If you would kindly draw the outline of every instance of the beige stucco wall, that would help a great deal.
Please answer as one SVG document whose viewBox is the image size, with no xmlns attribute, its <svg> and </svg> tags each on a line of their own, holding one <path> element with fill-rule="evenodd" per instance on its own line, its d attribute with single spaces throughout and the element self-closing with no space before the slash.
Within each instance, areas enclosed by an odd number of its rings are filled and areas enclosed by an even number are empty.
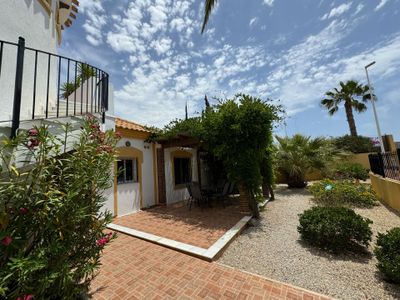
<svg viewBox="0 0 400 300">
<path fill-rule="evenodd" d="M 381 200 L 392 208 L 400 212 L 400 181 L 395 180 L 386 178 L 372 173 L 370 173 L 371 184 L 373 189 L 378 195 L 381 199 Z"/>
<path fill-rule="evenodd" d="M 188 198 L 189 194 L 186 187 L 181 187 L 177 188 L 174 183 L 173 170 L 173 164 L 172 153 L 178 151 L 182 151 L 187 153 L 191 155 L 191 161 L 192 181 L 198 181 L 197 151 L 196 149 L 190 148 L 185 148 L 176 147 L 172 148 L 168 148 L 164 150 L 165 164 L 165 171 L 166 191 L 166 195 L 167 205 L 177 202 L 182 201 Z"/>
<path fill-rule="evenodd" d="M 365 168 L 370 169 L 369 160 L 368 155 L 371 153 L 361 153 L 357 154 L 353 154 L 347 157 L 345 160 L 352 163 L 356 163 L 360 164 Z"/>
</svg>

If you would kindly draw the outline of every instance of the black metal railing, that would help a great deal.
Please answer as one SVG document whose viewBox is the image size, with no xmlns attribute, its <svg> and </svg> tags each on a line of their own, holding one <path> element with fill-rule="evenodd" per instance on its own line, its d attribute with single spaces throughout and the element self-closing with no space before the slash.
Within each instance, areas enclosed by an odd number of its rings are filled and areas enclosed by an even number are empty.
<svg viewBox="0 0 400 300">
<path fill-rule="evenodd" d="M 104 122 L 104 114 L 108 109 L 108 93 L 109 75 L 102 70 L 86 63 L 63 56 L 25 46 L 25 39 L 20 37 L 17 43 L 9 42 L 0 40 L 0 103 L 2 107 L 0 111 L 0 122 L 11 122 L 11 137 L 14 137 L 22 121 L 68 117 L 88 114 L 100 113 Z"/>
<path fill-rule="evenodd" d="M 400 180 L 400 148 L 395 152 L 389 152 L 373 154 L 369 154 L 369 160 L 371 171 L 375 174 L 381 175 L 383 177 L 389 178 L 397 180 Z"/>
</svg>

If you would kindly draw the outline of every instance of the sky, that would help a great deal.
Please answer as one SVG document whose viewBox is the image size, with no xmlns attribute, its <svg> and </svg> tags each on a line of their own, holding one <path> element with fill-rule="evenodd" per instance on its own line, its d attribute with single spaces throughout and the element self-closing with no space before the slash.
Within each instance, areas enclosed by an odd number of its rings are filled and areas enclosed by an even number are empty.
<svg viewBox="0 0 400 300">
<path fill-rule="evenodd" d="M 162 127 L 177 118 L 184 118 L 186 102 L 190 116 L 196 116 L 204 107 L 205 93 L 212 104 L 217 102 L 213 97 L 226 98 L 238 93 L 246 93 L 265 99 L 269 98 L 283 105 L 287 113 L 286 125 L 276 129 L 276 134 L 280 135 L 300 133 L 311 136 L 337 136 L 348 134 L 349 130 L 343 106 L 335 116 L 330 116 L 319 104 L 326 91 L 338 86 L 339 82 L 352 79 L 366 85 L 365 65 L 373 61 L 377 63 L 369 69 L 371 81 L 378 99 L 376 103 L 382 134 L 392 134 L 400 141 L 400 0 L 337 1 L 315 0 L 219 0 L 204 34 L 200 33 L 203 15 L 203 0 L 100 0 L 81 0 L 77 17 L 72 26 L 65 31 L 59 52 L 75 59 L 79 59 L 101 68 L 109 73 L 114 89 L 115 115 L 141 124 Z M 377 136 L 372 107 L 368 103 L 368 111 L 355 115 L 358 134 L 373 137 Z"/>
</svg>

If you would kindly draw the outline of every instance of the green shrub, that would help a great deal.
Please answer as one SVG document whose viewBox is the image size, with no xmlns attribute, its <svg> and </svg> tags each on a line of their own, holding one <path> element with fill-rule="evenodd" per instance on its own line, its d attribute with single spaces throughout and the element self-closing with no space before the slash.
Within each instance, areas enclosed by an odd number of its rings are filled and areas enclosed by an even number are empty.
<svg viewBox="0 0 400 300">
<path fill-rule="evenodd" d="M 376 152 L 376 148 L 375 148 L 371 138 L 362 136 L 356 136 L 344 135 L 346 136 L 339 137 L 334 139 L 334 143 L 337 148 L 342 150 L 347 151 L 354 153 L 361 153 Z"/>
<path fill-rule="evenodd" d="M 375 254 L 378 261 L 377 267 L 385 276 L 389 280 L 400 284 L 400 228 L 393 228 L 385 234 L 378 234 L 377 245 L 375 249 Z"/>
<path fill-rule="evenodd" d="M 379 204 L 378 197 L 369 184 L 358 184 L 352 181 L 347 180 L 341 181 L 334 181 L 327 179 L 321 181 L 316 183 L 309 187 L 309 191 L 314 195 L 314 200 L 317 204 L 327 206 L 339 206 L 362 207 L 366 207 L 368 208 Z"/>
<path fill-rule="evenodd" d="M 343 180 L 344 179 L 351 179 L 366 180 L 369 178 L 368 169 L 364 168 L 361 164 L 356 163 L 344 162 L 340 162 L 336 167 L 334 171 L 334 178 Z"/>
<path fill-rule="evenodd" d="M 298 230 L 303 240 L 312 245 L 338 253 L 341 250 L 359 250 L 364 246 L 368 246 L 371 240 L 372 232 L 369 226 L 373 221 L 362 217 L 350 209 L 342 207 L 314 207 L 303 212 L 300 216 Z"/>
<path fill-rule="evenodd" d="M 37 299 L 74 299 L 87 292 L 92 278 L 100 264 L 99 259 L 104 246 L 112 239 L 114 235 L 104 233 L 105 227 L 111 220 L 111 214 L 100 210 L 105 200 L 103 191 L 110 187 L 113 177 L 110 169 L 113 163 L 117 138 L 112 131 L 104 133 L 100 131 L 99 125 L 94 117 L 90 117 L 84 122 L 80 134 L 73 134 L 69 126 L 65 126 L 65 132 L 61 138 L 51 133 L 51 128 L 47 126 L 20 132 L 16 139 L 7 141 L 0 146 L 0 163 L 4 166 L 3 175 L 0 179 L 0 299 L 27 299 L 33 297 Z M 24 159 L 31 157 L 30 169 L 21 172 L 19 160 Z"/>
</svg>

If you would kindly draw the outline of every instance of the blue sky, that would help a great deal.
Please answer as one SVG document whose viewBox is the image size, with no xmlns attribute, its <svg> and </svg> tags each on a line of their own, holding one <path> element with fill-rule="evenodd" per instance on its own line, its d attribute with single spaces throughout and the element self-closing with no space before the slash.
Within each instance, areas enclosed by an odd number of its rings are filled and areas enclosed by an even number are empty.
<svg viewBox="0 0 400 300">
<path fill-rule="evenodd" d="M 318 105 L 326 91 L 338 85 L 339 81 L 353 79 L 366 83 L 364 66 L 374 60 L 378 63 L 370 69 L 370 75 L 378 98 L 377 107 L 383 133 L 391 133 L 400 141 L 400 4 L 400 0 L 341 1 L 313 0 L 220 0 L 203 35 L 200 34 L 203 9 L 203 1 L 197 0 L 117 0 L 81 0 L 79 16 L 71 28 L 65 31 L 60 52 L 98 66 L 109 72 L 113 83 L 116 115 L 139 123 L 161 127 L 173 119 L 184 117 L 185 105 L 187 101 L 190 116 L 202 110 L 204 103 L 203 98 L 206 93 L 212 103 L 212 96 L 229 97 L 238 92 L 250 93 L 255 96 L 279 100 L 287 110 L 288 117 L 286 130 L 288 134 L 301 133 L 314 136 L 326 135 L 339 136 L 349 132 L 343 108 L 332 118 Z M 371 105 L 367 112 L 355 116 L 359 134 L 377 137 Z M 284 135 L 282 127 L 277 130 L 277 134 Z"/>
</svg>

